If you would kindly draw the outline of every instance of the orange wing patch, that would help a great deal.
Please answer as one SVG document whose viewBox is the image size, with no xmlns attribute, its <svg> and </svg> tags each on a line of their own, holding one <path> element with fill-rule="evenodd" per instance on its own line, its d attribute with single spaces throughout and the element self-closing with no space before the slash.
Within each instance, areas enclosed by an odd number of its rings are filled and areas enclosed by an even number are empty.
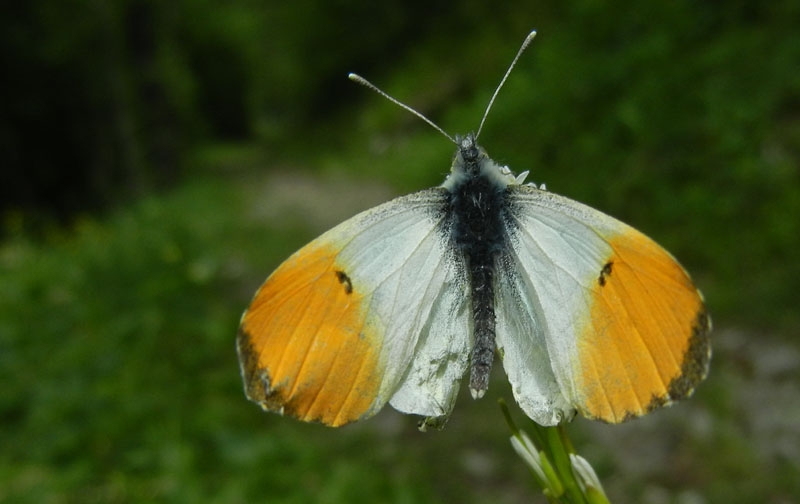
<svg viewBox="0 0 800 504">
<path fill-rule="evenodd" d="M 592 295 L 588 319 L 579 335 L 579 392 L 583 397 L 580 407 L 584 416 L 615 423 L 639 416 L 675 400 L 691 395 L 696 384 L 706 377 L 710 356 L 710 345 L 708 335 L 711 323 L 701 296 L 687 274 L 671 255 L 642 233 L 629 228 L 624 233 L 609 240 L 613 252 L 598 272 Z"/>
<path fill-rule="evenodd" d="M 237 340 L 237 346 L 247 396 L 267 410 L 284 413 L 305 421 L 318 421 L 329 426 L 338 426 L 355 421 L 367 414 L 378 393 L 381 375 L 378 357 L 382 333 L 366 320 L 367 307 L 358 287 L 345 270 L 338 268 L 335 262 L 337 249 L 313 242 L 296 253 L 280 266 L 261 287 L 242 319 Z"/>
</svg>

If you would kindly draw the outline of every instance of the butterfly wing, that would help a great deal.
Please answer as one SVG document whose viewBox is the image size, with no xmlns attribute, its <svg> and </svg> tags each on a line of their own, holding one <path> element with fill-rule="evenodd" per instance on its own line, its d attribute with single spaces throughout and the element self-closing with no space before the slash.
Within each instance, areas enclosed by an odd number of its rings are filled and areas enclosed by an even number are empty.
<svg viewBox="0 0 800 504">
<path fill-rule="evenodd" d="M 530 418 L 542 425 L 555 425 L 574 416 L 575 410 L 561 390 L 552 366 L 545 335 L 545 326 L 540 315 L 542 311 L 531 279 L 513 251 L 505 251 L 501 256 L 495 282 L 496 345 L 517 402 Z"/>
<path fill-rule="evenodd" d="M 375 414 L 390 398 L 394 407 L 404 412 L 432 416 L 446 416 L 450 412 L 466 362 L 469 340 L 463 260 L 454 255 L 443 228 L 446 195 L 443 189 L 432 189 L 401 197 L 360 214 L 330 230 L 291 256 L 263 283 L 241 321 L 237 344 L 246 395 L 265 409 L 336 427 Z"/>
<path fill-rule="evenodd" d="M 508 188 L 508 249 L 501 255 L 498 270 L 498 342 L 513 391 L 523 410 L 540 423 L 555 424 L 576 410 L 588 417 L 615 423 L 644 414 L 657 407 L 690 395 L 707 373 L 711 350 L 707 334 L 711 325 L 700 294 L 685 271 L 670 254 L 646 236 L 627 225 L 585 205 L 533 187 L 515 185 Z"/>
</svg>

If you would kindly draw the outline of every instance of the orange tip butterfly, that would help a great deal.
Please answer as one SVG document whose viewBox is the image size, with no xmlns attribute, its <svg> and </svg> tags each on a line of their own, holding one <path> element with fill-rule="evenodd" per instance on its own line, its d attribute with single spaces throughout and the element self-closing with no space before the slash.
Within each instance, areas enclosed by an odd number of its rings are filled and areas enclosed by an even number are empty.
<svg viewBox="0 0 800 504">
<path fill-rule="evenodd" d="M 469 388 L 474 399 L 484 396 L 495 354 L 499 355 L 520 409 L 540 425 L 553 425 L 580 415 L 613 423 L 637 417 L 689 395 L 707 374 L 711 353 L 709 337 L 711 322 L 701 295 L 686 272 L 670 254 L 641 232 L 595 209 L 524 182 L 527 172 L 518 176 L 494 162 L 476 142 L 492 103 L 516 62 L 536 33 L 529 33 L 489 103 L 477 133 L 454 139 L 426 118 L 353 73 L 349 78 L 369 87 L 425 120 L 457 145 L 449 176 L 441 186 L 403 196 L 361 213 L 331 229 L 289 257 L 266 280 L 241 318 L 237 347 L 246 396 L 266 410 L 335 427 L 373 416 L 388 403 L 398 411 L 426 417 L 421 426 L 442 426 L 453 409 L 462 378 L 469 368 Z"/>
</svg>

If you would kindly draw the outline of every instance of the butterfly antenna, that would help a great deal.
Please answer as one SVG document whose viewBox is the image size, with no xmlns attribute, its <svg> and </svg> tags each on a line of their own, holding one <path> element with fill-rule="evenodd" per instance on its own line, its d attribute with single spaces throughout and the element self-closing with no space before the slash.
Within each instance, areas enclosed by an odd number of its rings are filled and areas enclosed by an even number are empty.
<svg viewBox="0 0 800 504">
<path fill-rule="evenodd" d="M 475 139 L 477 140 L 480 134 L 489 112 L 499 92 L 521 55 L 532 41 L 536 35 L 536 31 L 532 30 L 528 35 L 522 44 L 515 57 L 511 63 L 502 79 L 491 98 L 480 123 Z"/>
<path fill-rule="evenodd" d="M 453 137 L 448 134 L 441 128 L 432 121 L 422 114 L 409 106 L 399 101 L 386 93 L 373 84 L 362 77 L 354 73 L 347 74 L 349 79 L 366 87 L 374 91 L 390 101 L 413 114 L 427 123 L 442 134 L 452 142 L 457 145 L 457 143 Z"/>
</svg>

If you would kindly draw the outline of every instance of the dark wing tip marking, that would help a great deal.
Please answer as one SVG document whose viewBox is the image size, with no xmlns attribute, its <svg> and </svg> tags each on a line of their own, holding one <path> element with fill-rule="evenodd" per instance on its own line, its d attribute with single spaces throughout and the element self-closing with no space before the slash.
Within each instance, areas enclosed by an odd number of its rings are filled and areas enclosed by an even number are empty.
<svg viewBox="0 0 800 504">
<path fill-rule="evenodd" d="M 281 387 L 274 387 L 267 369 L 258 367 L 259 356 L 253 344 L 251 336 L 241 325 L 237 334 L 237 350 L 245 394 L 248 399 L 256 403 L 264 410 L 276 412 L 280 414 L 284 414 L 284 402 L 281 397 L 280 391 Z"/>
<path fill-rule="evenodd" d="M 249 333 L 240 325 L 237 335 L 237 352 L 239 360 L 241 373 L 246 397 L 255 402 L 262 403 L 268 395 L 270 387 L 270 378 L 266 370 L 259 369 L 258 364 L 258 355 L 252 343 L 252 339 Z"/>
<path fill-rule="evenodd" d="M 651 398 L 645 409 L 644 414 L 649 413 L 657 409 L 671 404 L 671 399 L 669 395 L 663 396 L 658 395 L 654 393 Z"/>
<path fill-rule="evenodd" d="M 685 398 L 692 394 L 696 385 L 702 381 L 707 376 L 711 357 L 711 348 L 709 334 L 711 327 L 711 319 L 704 307 L 701 307 L 693 325 L 688 347 L 684 355 L 680 375 L 673 379 L 668 386 L 669 397 L 674 400 Z"/>
<path fill-rule="evenodd" d="M 344 271 L 338 270 L 334 272 L 338 280 L 344 287 L 346 295 L 352 294 L 353 290 L 351 279 L 349 277 Z"/>
<path fill-rule="evenodd" d="M 672 404 L 672 399 L 669 394 L 665 395 L 660 395 L 653 393 L 650 400 L 644 408 L 643 410 L 635 411 L 626 411 L 625 414 L 619 423 L 627 422 L 633 419 L 638 418 L 654 411 L 655 410 Z"/>
</svg>

